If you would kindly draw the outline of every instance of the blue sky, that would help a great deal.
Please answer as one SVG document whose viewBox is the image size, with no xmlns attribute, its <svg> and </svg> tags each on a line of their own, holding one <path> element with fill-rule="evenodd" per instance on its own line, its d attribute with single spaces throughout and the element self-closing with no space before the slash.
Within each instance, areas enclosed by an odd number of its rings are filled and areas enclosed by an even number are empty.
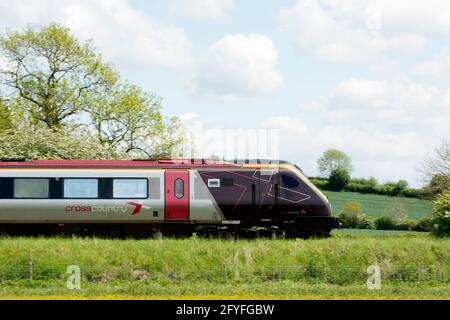
<svg viewBox="0 0 450 320">
<path fill-rule="evenodd" d="M 450 133 L 450 2 L 445 0 L 369 0 L 365 1 L 297 0 L 274 1 L 238 0 L 129 0 L 75 0 L 61 1 L 1 0 L 0 5 L 0 28 L 22 29 L 28 23 L 41 24 L 56 21 L 66 25 L 81 39 L 92 39 L 106 60 L 115 64 L 125 78 L 163 97 L 163 111 L 166 116 L 179 115 L 188 127 L 194 123 L 200 124 L 207 135 L 217 136 L 218 129 L 270 129 L 279 131 L 279 156 L 296 163 L 312 176 L 317 174 L 316 159 L 328 148 L 339 148 L 353 158 L 354 176 L 365 177 L 376 176 L 380 181 L 406 179 L 414 186 L 420 185 L 419 165 Z M 205 142 L 210 145 L 221 142 L 213 139 Z"/>
</svg>

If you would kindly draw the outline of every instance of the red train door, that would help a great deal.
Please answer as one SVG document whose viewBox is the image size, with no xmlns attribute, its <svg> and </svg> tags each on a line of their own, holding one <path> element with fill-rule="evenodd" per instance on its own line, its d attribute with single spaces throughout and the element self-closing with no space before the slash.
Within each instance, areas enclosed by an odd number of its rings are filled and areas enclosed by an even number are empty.
<svg viewBox="0 0 450 320">
<path fill-rule="evenodd" d="M 165 170 L 165 220 L 189 220 L 189 170 Z"/>
</svg>

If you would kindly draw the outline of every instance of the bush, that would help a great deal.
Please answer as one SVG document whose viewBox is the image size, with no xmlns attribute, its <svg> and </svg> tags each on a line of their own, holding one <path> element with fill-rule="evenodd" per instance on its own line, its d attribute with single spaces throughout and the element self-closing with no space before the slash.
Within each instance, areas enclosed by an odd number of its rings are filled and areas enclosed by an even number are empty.
<svg viewBox="0 0 450 320">
<path fill-rule="evenodd" d="M 433 227 L 433 221 L 431 217 L 427 217 L 422 219 L 416 224 L 415 230 L 414 228 L 415 231 L 426 232 L 431 232 Z"/>
<path fill-rule="evenodd" d="M 407 182 L 403 180 L 399 180 L 399 182 L 395 183 L 390 182 L 382 185 L 378 185 L 375 178 L 372 177 L 368 179 L 360 178 L 351 178 L 343 190 L 351 192 L 355 192 L 365 194 L 375 194 L 391 196 L 398 196 L 398 195 L 410 198 L 421 198 L 425 192 L 421 189 L 407 188 Z M 322 190 L 341 191 L 342 189 L 338 190 L 335 185 L 334 185 L 324 178 L 316 177 L 310 177 L 309 180 L 317 187 Z"/>
<path fill-rule="evenodd" d="M 329 178 L 329 188 L 332 190 L 336 191 L 340 191 L 345 188 L 348 184 L 350 180 L 350 175 L 348 170 L 342 168 L 338 168 L 334 170 L 333 170 Z"/>
<path fill-rule="evenodd" d="M 420 198 L 422 194 L 422 190 L 420 189 L 406 188 L 408 189 L 404 189 L 401 193 L 402 196 L 410 198 Z"/>
<path fill-rule="evenodd" d="M 372 220 L 368 217 L 365 215 L 363 214 L 359 216 L 358 229 L 374 229 L 374 224 Z"/>
<path fill-rule="evenodd" d="M 356 192 L 363 193 L 375 193 L 375 191 L 373 187 L 369 185 L 355 182 L 350 182 L 345 188 L 346 191 Z"/>
<path fill-rule="evenodd" d="M 362 214 L 362 208 L 359 202 L 348 202 L 345 206 L 342 212 L 338 217 L 344 228 L 355 229 L 369 229 L 373 228 L 372 221 L 366 216 Z"/>
<path fill-rule="evenodd" d="M 401 223 L 396 226 L 396 230 L 411 231 L 417 230 L 416 229 L 417 223 L 413 220 L 407 220 Z"/>
<path fill-rule="evenodd" d="M 450 188 L 445 191 L 434 201 L 433 205 L 432 224 L 433 222 L 432 231 L 433 235 L 441 237 L 446 237 L 450 236 Z"/>
<path fill-rule="evenodd" d="M 423 197 L 427 199 L 435 199 L 446 190 L 450 187 L 450 177 L 445 174 L 441 173 L 438 173 L 433 176 L 431 180 L 427 186 L 423 188 Z"/>
<path fill-rule="evenodd" d="M 328 181 L 325 179 L 310 178 L 309 180 L 318 188 L 321 189 L 327 189 Z"/>
<path fill-rule="evenodd" d="M 389 216 L 382 216 L 378 218 L 377 218 L 374 223 L 377 230 L 395 230 L 396 228 L 396 224 L 393 218 Z"/>
<path fill-rule="evenodd" d="M 341 223 L 343 228 L 352 229 L 353 229 L 357 228 L 359 220 L 358 218 L 358 214 L 349 212 L 344 212 L 340 214 L 339 214 L 338 218 Z"/>
</svg>

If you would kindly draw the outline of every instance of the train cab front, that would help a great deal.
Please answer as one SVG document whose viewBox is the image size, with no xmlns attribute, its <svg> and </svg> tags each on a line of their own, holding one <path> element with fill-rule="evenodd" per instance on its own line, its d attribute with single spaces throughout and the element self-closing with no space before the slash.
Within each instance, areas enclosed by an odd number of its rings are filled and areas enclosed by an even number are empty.
<svg viewBox="0 0 450 320">
<path fill-rule="evenodd" d="M 340 227 L 340 223 L 338 219 L 332 215 L 332 211 L 330 203 L 326 197 L 303 173 L 296 165 L 288 165 L 280 168 L 280 184 L 278 194 L 279 213 L 283 218 L 281 219 L 283 226 L 282 226 L 287 236 L 294 237 L 329 236 L 332 230 Z"/>
</svg>

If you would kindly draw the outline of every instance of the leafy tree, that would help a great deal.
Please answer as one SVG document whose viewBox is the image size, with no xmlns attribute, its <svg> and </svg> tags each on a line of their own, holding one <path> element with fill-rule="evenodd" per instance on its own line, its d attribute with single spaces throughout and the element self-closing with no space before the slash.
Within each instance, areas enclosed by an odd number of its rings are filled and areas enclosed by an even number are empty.
<svg viewBox="0 0 450 320">
<path fill-rule="evenodd" d="M 437 196 L 439 194 L 445 190 L 448 186 L 447 184 L 450 179 L 450 141 L 444 139 L 441 145 L 436 148 L 433 155 L 427 158 L 422 165 L 422 173 L 424 180 L 427 184 L 426 188 L 428 188 L 427 193 L 433 197 Z"/>
<path fill-rule="evenodd" d="M 329 177 L 334 170 L 339 169 L 345 169 L 349 174 L 352 170 L 351 159 L 343 152 L 339 150 L 335 149 L 329 149 L 324 152 L 321 158 L 318 159 L 317 163 L 319 168 L 319 172 L 324 176 Z"/>
<path fill-rule="evenodd" d="M 96 53 L 91 41 L 81 42 L 71 35 L 68 28 L 53 23 L 37 29 L 30 26 L 22 32 L 8 32 L 6 36 L 0 38 L 0 52 L 8 61 L 7 67 L 0 71 L 0 81 L 8 90 L 8 100 L 12 102 L 10 110 L 19 114 L 22 122 L 38 127 L 45 127 L 55 131 L 64 130 L 73 134 L 82 133 L 96 139 L 102 148 L 114 153 L 124 153 L 136 157 L 166 157 L 177 154 L 177 148 L 184 143 L 183 128 L 178 118 L 164 118 L 161 113 L 161 99 L 155 95 L 144 91 L 135 85 L 121 82 L 119 74 L 110 64 L 105 63 L 100 55 Z"/>
<path fill-rule="evenodd" d="M 330 176 L 329 179 L 329 183 L 328 185 L 330 189 L 336 191 L 340 191 L 345 188 L 348 184 L 350 180 L 350 175 L 348 171 L 344 168 L 337 168 L 332 171 Z"/>
<path fill-rule="evenodd" d="M 393 193 L 396 195 L 398 195 L 402 193 L 402 192 L 408 188 L 408 182 L 405 180 L 399 180 L 395 185 L 393 189 Z"/>
<path fill-rule="evenodd" d="M 11 110 L 8 108 L 1 98 L 0 99 L 0 133 L 6 130 L 12 129 L 13 125 Z"/>
<path fill-rule="evenodd" d="M 119 159 L 127 155 L 112 152 L 106 149 L 95 140 L 86 135 L 69 135 L 61 130 L 54 130 L 45 128 L 33 127 L 20 127 L 16 130 L 9 130 L 0 136 L 0 158 L 22 158 L 27 160 L 56 159 L 72 160 L 79 159 Z"/>
<path fill-rule="evenodd" d="M 91 116 L 91 122 L 88 126 L 102 145 L 109 150 L 115 150 L 136 156 L 142 156 L 155 158 L 162 157 L 168 157 L 176 146 L 183 143 L 182 127 L 177 118 L 164 119 L 160 111 L 161 107 L 161 97 L 145 92 L 137 86 L 128 83 L 118 86 L 93 100 L 88 110 Z"/>
<path fill-rule="evenodd" d="M 91 96 L 96 96 L 118 81 L 118 74 L 111 66 L 103 62 L 101 56 L 95 53 L 91 42 L 81 43 L 69 33 L 69 29 L 54 23 L 36 30 L 30 26 L 22 32 L 8 32 L 6 36 L 0 38 L 0 52 L 8 60 L 8 67 L 4 70 L 0 70 L 0 82 L 10 88 L 11 92 L 24 108 L 32 115 L 33 119 L 43 122 L 48 128 L 57 129 L 62 127 L 71 116 L 77 115 L 89 106 Z"/>
<path fill-rule="evenodd" d="M 450 237 L 450 188 L 446 189 L 441 195 L 437 197 L 433 204 L 433 208 L 432 221 L 433 225 L 432 230 L 432 234 L 436 236 L 443 237 Z"/>
</svg>

